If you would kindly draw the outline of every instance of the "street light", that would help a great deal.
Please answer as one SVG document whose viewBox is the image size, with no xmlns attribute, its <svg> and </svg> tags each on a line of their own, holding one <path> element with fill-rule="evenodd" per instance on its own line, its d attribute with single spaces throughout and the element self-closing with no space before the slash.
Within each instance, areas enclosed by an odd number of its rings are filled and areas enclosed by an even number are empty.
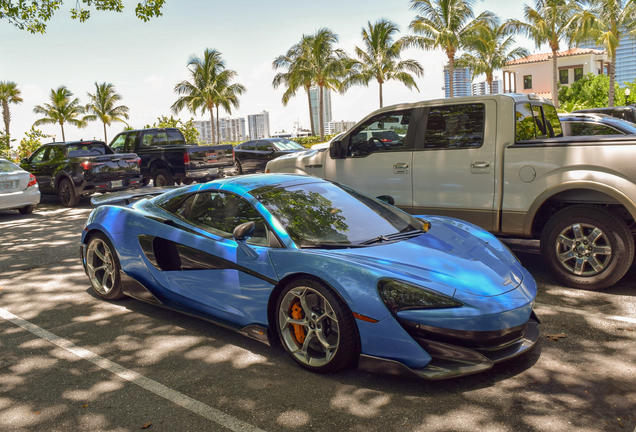
<svg viewBox="0 0 636 432">
<path fill-rule="evenodd" d="M 629 105 L 629 98 L 631 91 L 629 87 L 627 87 L 624 92 L 625 94 L 625 101 L 626 105 Z"/>
</svg>

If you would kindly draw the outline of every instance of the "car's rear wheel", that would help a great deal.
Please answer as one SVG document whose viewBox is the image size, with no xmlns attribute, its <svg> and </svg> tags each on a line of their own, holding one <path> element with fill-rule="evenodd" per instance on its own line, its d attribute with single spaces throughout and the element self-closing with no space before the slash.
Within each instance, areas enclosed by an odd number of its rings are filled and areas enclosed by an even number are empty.
<svg viewBox="0 0 636 432">
<path fill-rule="evenodd" d="M 165 186 L 172 186 L 176 184 L 169 170 L 164 168 L 163 168 L 156 171 L 154 175 L 153 182 L 154 186 L 158 187 Z"/>
<path fill-rule="evenodd" d="M 357 328 L 352 314 L 345 302 L 323 283 L 317 279 L 303 278 L 294 281 L 284 288 L 278 299 L 276 325 L 279 337 L 285 349 L 300 366 L 313 372 L 323 373 L 336 371 L 352 364 L 359 354 L 359 346 Z"/>
<path fill-rule="evenodd" d="M 79 198 L 75 194 L 74 188 L 70 180 L 64 178 L 60 183 L 58 187 L 58 194 L 61 204 L 66 207 L 73 207 L 77 206 L 79 202 Z"/>
<path fill-rule="evenodd" d="M 239 160 L 237 159 L 235 159 L 235 163 L 236 169 L 238 174 L 243 174 L 243 172 L 241 164 Z"/>
<path fill-rule="evenodd" d="M 20 213 L 21 214 L 25 215 L 26 214 L 30 214 L 32 213 L 34 209 L 34 205 L 29 205 L 18 209 Z"/>
<path fill-rule="evenodd" d="M 602 207 L 587 205 L 577 205 L 562 210 L 550 219 L 543 230 L 541 238 L 541 248 L 543 257 L 557 279 L 568 286 L 589 290 L 598 290 L 610 287 L 621 279 L 629 269 L 634 257 L 634 239 L 627 224 L 613 212 Z"/>
<path fill-rule="evenodd" d="M 108 300 L 115 300 L 125 297 L 122 290 L 120 275 L 120 265 L 113 246 L 106 236 L 100 232 L 91 237 L 88 243 L 86 255 L 86 261 L 87 271 L 93 290 L 102 298 Z"/>
</svg>

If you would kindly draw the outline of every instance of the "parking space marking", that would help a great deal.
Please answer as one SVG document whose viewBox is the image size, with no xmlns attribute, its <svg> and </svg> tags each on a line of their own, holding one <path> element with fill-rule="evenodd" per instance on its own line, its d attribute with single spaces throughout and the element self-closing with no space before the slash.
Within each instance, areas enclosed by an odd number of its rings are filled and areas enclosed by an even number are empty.
<svg viewBox="0 0 636 432">
<path fill-rule="evenodd" d="M 262 430 L 207 405 L 146 377 L 74 344 L 15 315 L 0 307 L 0 317 L 42 338 L 91 363 L 165 399 L 229 429 L 238 432 L 263 432 Z"/>
<path fill-rule="evenodd" d="M 559 306 L 536 303 L 536 306 L 540 309 L 542 308 L 555 310 L 560 312 L 576 314 L 587 317 L 592 317 L 602 319 L 606 319 L 625 322 L 633 324 L 636 324 L 636 318 L 625 317 L 619 316 L 606 315 L 598 312 L 593 312 L 587 311 L 571 308 Z"/>
</svg>

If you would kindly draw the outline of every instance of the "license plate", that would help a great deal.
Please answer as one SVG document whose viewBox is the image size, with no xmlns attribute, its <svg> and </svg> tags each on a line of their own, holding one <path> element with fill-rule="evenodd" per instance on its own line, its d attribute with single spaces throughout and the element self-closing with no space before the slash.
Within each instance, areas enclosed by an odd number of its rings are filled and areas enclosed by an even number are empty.
<svg viewBox="0 0 636 432">
<path fill-rule="evenodd" d="M 212 168 L 209 170 L 209 174 L 217 174 L 218 172 L 218 168 Z"/>
<path fill-rule="evenodd" d="M 111 186 L 112 188 L 121 187 L 123 186 L 123 180 L 117 180 L 115 181 L 111 181 Z"/>
<path fill-rule="evenodd" d="M 0 190 L 6 190 L 13 189 L 14 187 L 14 182 L 12 181 L 8 182 L 0 182 Z"/>
</svg>

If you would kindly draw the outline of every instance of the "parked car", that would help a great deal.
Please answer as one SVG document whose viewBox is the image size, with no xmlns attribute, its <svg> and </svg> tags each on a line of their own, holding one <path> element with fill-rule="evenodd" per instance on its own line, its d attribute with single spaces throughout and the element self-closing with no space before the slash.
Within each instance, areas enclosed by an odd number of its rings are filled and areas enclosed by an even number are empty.
<svg viewBox="0 0 636 432">
<path fill-rule="evenodd" d="M 595 113 L 604 114 L 627 121 L 634 123 L 636 123 L 636 107 L 631 105 L 630 106 L 614 107 L 593 108 L 587 109 L 578 110 L 574 110 L 573 113 Z"/>
<path fill-rule="evenodd" d="M 563 132 L 565 136 L 582 136 L 615 135 L 636 134 L 636 124 L 604 114 L 572 113 L 567 114 L 558 114 L 563 128 Z"/>
<path fill-rule="evenodd" d="M 28 158 L 22 159 L 20 166 L 35 176 L 39 184 L 42 194 L 58 194 L 61 204 L 67 207 L 77 206 L 81 197 L 90 195 L 97 192 L 106 192 L 138 187 L 141 186 L 142 178 L 139 165 L 140 160 L 135 153 L 114 154 L 110 148 L 102 141 L 77 141 L 73 142 L 55 142 L 43 145 Z"/>
<path fill-rule="evenodd" d="M 268 161 L 280 156 L 308 150 L 305 147 L 291 140 L 278 138 L 267 138 L 247 141 L 237 145 L 234 149 L 236 161 L 236 166 L 239 174 L 263 172 Z"/>
<path fill-rule="evenodd" d="M 235 177 L 173 190 L 157 197 L 140 200 L 128 206 L 114 206 L 105 201 L 91 213 L 82 232 L 80 251 L 82 262 L 94 291 L 105 300 L 115 300 L 126 295 L 212 321 L 269 345 L 279 340 L 295 362 L 312 372 L 331 372 L 357 363 L 360 369 L 439 380 L 489 370 L 494 364 L 527 352 L 536 343 L 540 330 L 533 309 L 537 288 L 534 279 L 498 239 L 477 226 L 449 217 L 415 217 L 366 194 L 338 184 L 306 176 L 261 174 Z M 113 202 L 123 200 L 120 193 Z"/>
<path fill-rule="evenodd" d="M 136 153 L 141 159 L 141 172 L 144 177 L 143 181 L 146 186 L 152 178 L 154 186 L 164 186 L 179 183 L 190 184 L 195 181 L 204 182 L 227 175 L 232 175 L 236 173 L 234 162 L 233 146 L 229 145 L 201 146 L 193 144 L 187 144 L 181 131 L 176 128 L 152 128 L 139 130 L 126 131 L 119 134 L 108 144 L 115 153 Z"/>
<path fill-rule="evenodd" d="M 0 158 L 0 210 L 7 210 L 16 209 L 22 214 L 28 214 L 32 213 L 34 208 L 40 201 L 41 196 L 38 184 L 35 176 L 24 170 L 12 162 L 4 158 Z"/>
<path fill-rule="evenodd" d="M 296 156 L 283 156 L 268 163 L 266 171 L 274 173 L 303 173 L 345 184 L 374 196 L 390 195 L 398 207 L 412 214 L 438 214 L 467 220 L 497 235 L 522 238 L 541 239 L 541 249 L 548 268 L 563 284 L 584 289 L 602 289 L 613 285 L 625 275 L 633 260 L 635 251 L 633 228 L 636 220 L 636 135 L 563 137 L 562 126 L 552 102 L 534 95 L 500 94 L 435 100 L 385 107 L 370 114 L 339 139 L 332 141 L 328 151 L 310 151 Z M 364 130 L 404 128 L 408 131 L 402 145 L 387 147 L 368 144 L 362 152 L 359 144 L 353 145 L 353 138 Z"/>
</svg>

